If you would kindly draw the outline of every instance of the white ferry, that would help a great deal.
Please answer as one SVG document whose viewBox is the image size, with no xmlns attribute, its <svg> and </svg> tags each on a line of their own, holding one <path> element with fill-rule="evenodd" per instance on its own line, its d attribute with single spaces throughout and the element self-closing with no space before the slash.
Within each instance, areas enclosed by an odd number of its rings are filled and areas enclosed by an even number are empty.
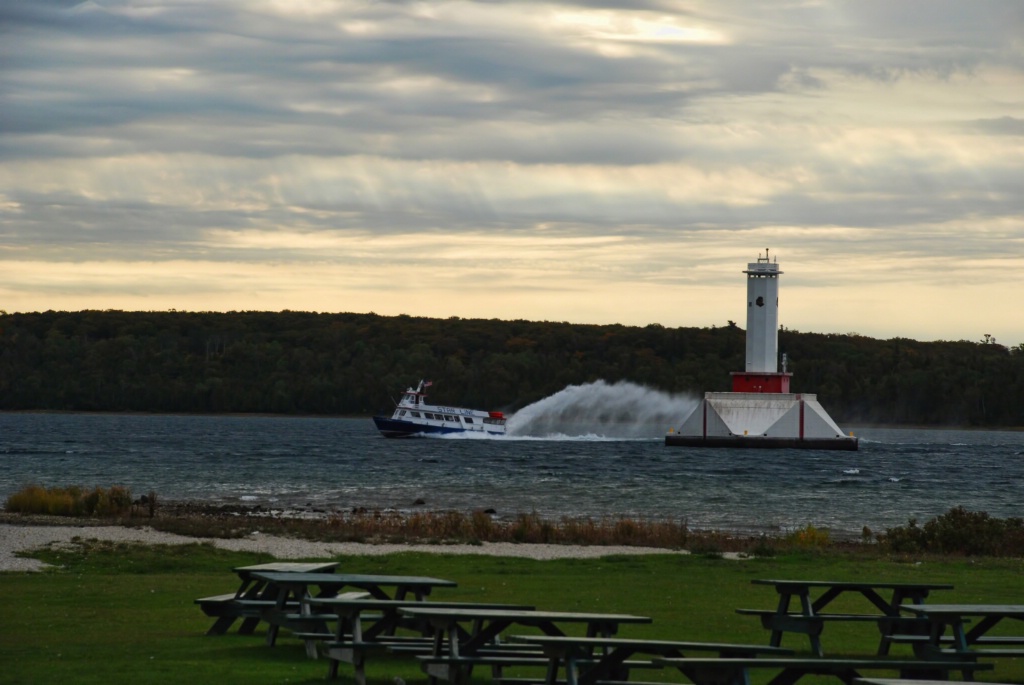
<svg viewBox="0 0 1024 685">
<path fill-rule="evenodd" d="M 407 437 L 430 434 L 473 433 L 504 435 L 506 431 L 506 419 L 503 413 L 427 404 L 425 391 L 433 382 L 421 380 L 416 388 L 407 388 L 391 416 L 374 416 L 373 420 L 384 437 Z"/>
</svg>

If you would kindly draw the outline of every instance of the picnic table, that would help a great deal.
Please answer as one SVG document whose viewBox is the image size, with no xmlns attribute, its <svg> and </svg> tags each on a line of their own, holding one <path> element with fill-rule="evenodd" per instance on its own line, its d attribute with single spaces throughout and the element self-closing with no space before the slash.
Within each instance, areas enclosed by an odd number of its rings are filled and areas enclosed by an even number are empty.
<svg viewBox="0 0 1024 685">
<path fill-rule="evenodd" d="M 355 679 L 359 685 L 365 685 L 365 660 L 368 653 L 388 649 L 410 653 L 430 653 L 433 642 L 433 633 L 428 621 L 421 619 L 417 620 L 401 615 L 400 609 L 419 606 L 419 600 L 381 600 L 373 598 L 355 599 L 333 597 L 335 598 L 311 598 L 305 601 L 317 611 L 334 613 L 337 619 L 336 628 L 333 638 L 320 642 L 321 654 L 328 659 L 328 679 L 336 678 L 341 661 L 354 665 Z M 532 606 L 495 603 L 431 602 L 425 605 L 435 608 L 465 608 L 531 610 Z M 399 628 L 419 635 L 398 635 Z"/>
<path fill-rule="evenodd" d="M 232 569 L 241 582 L 235 592 L 200 598 L 194 600 L 205 614 L 216 619 L 206 634 L 211 635 L 225 634 L 238 618 L 243 620 L 237 632 L 241 634 L 252 634 L 260 621 L 263 610 L 274 605 L 275 595 L 268 596 L 268 582 L 255 576 L 256 572 L 302 573 L 331 573 L 338 566 L 340 562 L 272 562 L 260 564 L 236 567 Z"/>
<path fill-rule="evenodd" d="M 514 645 L 502 645 L 500 635 L 511 626 L 536 628 L 546 635 L 566 636 L 564 626 L 571 624 L 584 625 L 588 637 L 609 637 L 615 634 L 621 624 L 651 623 L 652 618 L 625 614 L 580 613 L 553 611 L 464 608 L 436 608 L 426 605 L 399 609 L 401 615 L 428 621 L 434 633 L 433 645 L 430 654 L 417 656 L 425 673 L 433 679 L 440 678 L 459 683 L 468 682 L 474 666 L 491 666 L 493 677 L 500 678 L 505 666 L 548 666 L 550 660 L 540 652 L 524 651 Z"/>
<path fill-rule="evenodd" d="M 915 652 L 920 656 L 930 658 L 946 658 L 950 656 L 975 659 L 980 656 L 1024 657 L 1024 635 L 993 634 L 993 629 L 1004 621 L 1024 621 L 1024 605 L 998 604 L 911 604 L 900 607 L 905 611 L 911 613 L 928 623 L 927 635 L 896 635 L 893 639 L 899 642 L 909 642 L 915 645 Z M 1012 647 L 991 649 L 991 645 L 1002 645 Z M 967 629 L 967 623 L 974 623 L 971 627 Z M 948 627 L 950 634 L 944 635 Z"/>
<path fill-rule="evenodd" d="M 825 623 L 832 621 L 863 621 L 875 623 L 881 633 L 878 655 L 887 655 L 891 644 L 890 635 L 899 631 L 902 619 L 900 611 L 904 601 L 921 605 L 932 591 L 952 589 L 952 585 L 935 583 L 754 579 L 751 584 L 773 586 L 780 598 L 775 610 L 737 609 L 740 614 L 760 616 L 763 628 L 771 631 L 770 646 L 781 646 L 782 634 L 789 632 L 808 635 L 812 651 L 819 657 L 824 655 L 820 637 Z M 827 608 L 837 598 L 847 594 L 858 595 L 866 599 L 875 611 L 870 613 L 827 612 Z M 794 597 L 799 603 L 798 611 L 791 608 Z"/>
<path fill-rule="evenodd" d="M 726 643 L 653 640 L 610 637 L 590 637 L 535 635 L 511 635 L 508 640 L 515 643 L 538 646 L 549 660 L 546 683 L 552 685 L 563 682 L 567 685 L 593 685 L 598 682 L 628 681 L 630 668 L 657 667 L 652 661 L 630 662 L 636 655 L 654 655 L 662 657 L 683 657 L 689 652 L 712 652 L 721 657 L 751 657 L 765 655 L 789 655 L 792 650 L 769 646 Z M 564 681 L 557 680 L 560 667 L 564 670 L 565 677 Z"/>
<path fill-rule="evenodd" d="M 895 671 L 901 679 L 913 679 L 913 683 L 919 683 L 921 678 L 948 681 L 948 673 L 959 670 L 972 673 L 977 670 L 991 670 L 991 664 L 964 663 L 958 660 L 943 661 L 907 660 L 874 657 L 870 658 L 818 658 L 781 657 L 777 658 L 748 657 L 744 658 L 655 658 L 653 662 L 678 669 L 695 685 L 748 685 L 752 682 L 751 671 L 768 671 L 767 680 L 759 677 L 758 682 L 764 682 L 768 685 L 792 685 L 802 678 L 811 675 L 829 676 L 837 678 L 847 685 L 853 685 L 867 671 Z"/>
<path fill-rule="evenodd" d="M 950 685 L 948 681 L 917 679 L 908 684 L 907 680 L 894 678 L 880 678 L 871 677 L 867 678 L 856 678 L 853 685 Z M 1011 685 L 1008 683 L 998 683 L 989 681 L 985 681 L 985 685 Z"/>
<path fill-rule="evenodd" d="M 286 573 L 266 571 L 257 571 L 252 575 L 268 584 L 267 593 L 274 592 L 274 605 L 264 610 L 261 617 L 269 624 L 266 641 L 268 645 L 274 646 L 280 627 L 300 632 L 326 633 L 328 613 L 313 614 L 309 598 L 336 597 L 344 588 L 353 588 L 362 592 L 348 597 L 354 599 L 368 595 L 381 600 L 393 599 L 400 600 L 411 596 L 417 601 L 423 601 L 436 587 L 457 587 L 457 582 L 428 577 L 361 574 L 307 573 Z M 307 640 L 307 653 L 314 658 L 316 653 Z M 298 614 L 289 606 L 289 602 L 298 603 Z"/>
</svg>

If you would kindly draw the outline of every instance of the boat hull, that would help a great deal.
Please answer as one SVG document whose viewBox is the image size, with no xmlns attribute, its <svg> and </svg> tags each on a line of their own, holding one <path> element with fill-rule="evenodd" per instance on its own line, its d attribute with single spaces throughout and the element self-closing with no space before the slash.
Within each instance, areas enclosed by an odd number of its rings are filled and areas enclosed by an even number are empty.
<svg viewBox="0 0 1024 685">
<path fill-rule="evenodd" d="M 461 428 L 424 424 L 382 416 L 374 416 L 373 419 L 377 428 L 385 438 L 403 438 L 427 435 L 433 435 L 463 433 L 483 433 L 491 435 L 502 435 L 502 432 L 490 431 L 485 429 L 472 431 Z"/>
</svg>

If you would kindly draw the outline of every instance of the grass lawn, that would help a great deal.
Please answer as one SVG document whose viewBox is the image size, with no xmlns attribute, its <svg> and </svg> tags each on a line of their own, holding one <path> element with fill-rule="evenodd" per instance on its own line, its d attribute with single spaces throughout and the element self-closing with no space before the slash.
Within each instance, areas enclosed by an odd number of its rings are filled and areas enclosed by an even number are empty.
<svg viewBox="0 0 1024 685">
<path fill-rule="evenodd" d="M 302 643 L 283 634 L 275 648 L 265 646 L 262 628 L 254 635 L 204 636 L 212 621 L 192 603 L 195 598 L 233 591 L 238 583 L 231 567 L 269 561 L 269 557 L 227 552 L 205 545 L 169 546 L 122 546 L 83 540 L 76 549 L 37 555 L 58 567 L 43 573 L 0 573 L 0 683 L 202 684 L 323 683 L 327 662 L 305 658 Z M 683 555 L 620 556 L 594 560 L 538 561 L 492 557 L 404 553 L 381 557 L 343 557 L 339 569 L 346 572 L 424 575 L 457 580 L 459 588 L 435 590 L 434 599 L 520 603 L 553 610 L 631 613 L 653 617 L 652 625 L 624 626 L 621 636 L 766 644 L 768 636 L 755 617 L 736 615 L 735 608 L 774 608 L 776 597 L 771 587 L 750 585 L 755 578 L 941 582 L 955 585 L 955 590 L 932 595 L 940 602 L 1024 603 L 1024 564 L 1019 560 L 962 559 L 901 562 L 836 555 L 793 554 L 774 558 L 737 560 Z M 873 624 L 830 624 L 822 635 L 826 655 L 873 655 L 879 636 Z M 370 660 L 367 670 L 371 682 L 392 685 L 396 677 L 413 684 L 427 681 L 412 660 L 387 657 Z M 995 671 L 981 673 L 978 680 L 1024 683 L 1024 662 L 1006 658 L 997 662 Z M 788 634 L 782 645 L 807 652 L 807 639 Z M 853 598 L 834 609 L 864 612 L 868 607 Z M 674 680 L 670 671 L 647 671 L 643 680 Z M 351 667 L 342 663 L 340 682 L 351 682 Z M 892 655 L 910 657 L 908 646 L 895 646 Z"/>
</svg>

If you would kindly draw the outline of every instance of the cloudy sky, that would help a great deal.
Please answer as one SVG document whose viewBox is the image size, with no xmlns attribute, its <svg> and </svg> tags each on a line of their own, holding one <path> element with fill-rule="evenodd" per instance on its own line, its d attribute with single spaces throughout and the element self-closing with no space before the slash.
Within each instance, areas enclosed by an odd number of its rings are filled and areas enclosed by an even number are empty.
<svg viewBox="0 0 1024 685">
<path fill-rule="evenodd" d="M 782 267 L 780 322 L 789 329 L 929 340 L 979 340 L 988 333 L 1007 346 L 1024 343 L 1024 5 L 1020 0 L 709 0 L 418 2 L 374 0 L 6 0 L 0 4 L 0 310 L 308 310 L 674 326 L 745 325 L 745 265 L 769 248 Z"/>
</svg>

